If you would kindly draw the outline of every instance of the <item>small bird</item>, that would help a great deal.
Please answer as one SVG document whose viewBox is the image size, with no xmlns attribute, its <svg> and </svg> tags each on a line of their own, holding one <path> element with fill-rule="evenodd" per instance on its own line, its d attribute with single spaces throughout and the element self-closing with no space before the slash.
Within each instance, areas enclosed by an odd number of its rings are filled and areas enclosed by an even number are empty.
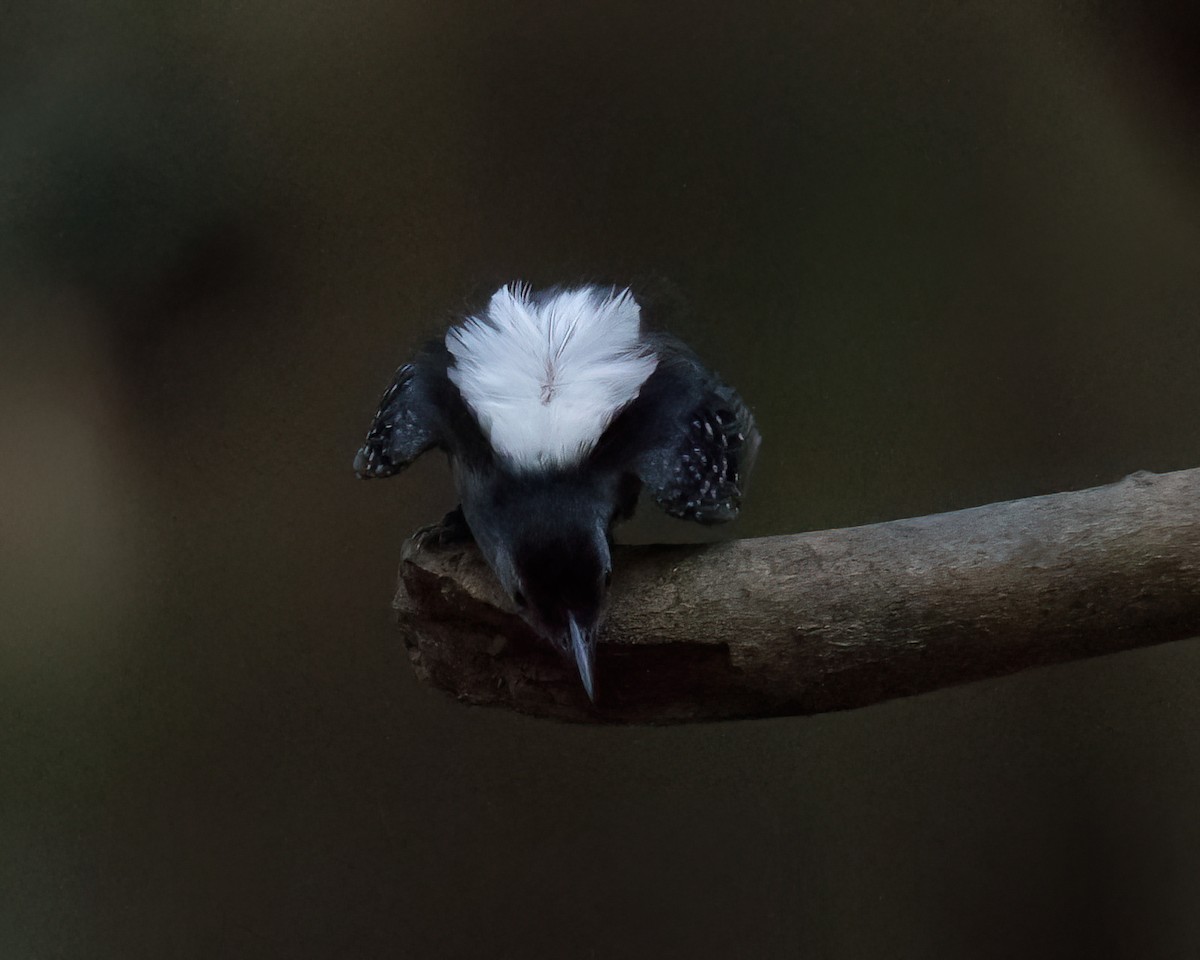
<svg viewBox="0 0 1200 960">
<path fill-rule="evenodd" d="M 640 305 L 631 290 L 592 285 L 536 291 L 516 283 L 496 290 L 484 310 L 461 321 L 395 373 L 353 463 L 359 478 L 391 477 L 432 447 L 446 452 L 461 505 L 448 515 L 443 528 L 474 539 L 498 581 L 528 625 L 576 665 L 587 696 L 595 702 L 594 647 L 612 577 L 611 547 L 614 524 L 631 517 L 643 485 L 669 515 L 706 524 L 732 520 L 739 512 L 746 478 L 760 442 L 754 419 L 737 393 L 701 364 L 691 349 L 669 334 L 643 330 Z"/>
</svg>

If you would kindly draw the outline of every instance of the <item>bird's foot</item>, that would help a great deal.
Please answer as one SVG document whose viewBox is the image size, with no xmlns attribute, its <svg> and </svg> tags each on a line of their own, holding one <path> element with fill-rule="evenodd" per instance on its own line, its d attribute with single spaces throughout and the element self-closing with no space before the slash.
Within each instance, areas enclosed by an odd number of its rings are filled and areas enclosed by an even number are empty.
<svg viewBox="0 0 1200 960">
<path fill-rule="evenodd" d="M 472 542 L 474 538 L 466 521 L 460 506 L 447 513 L 440 522 L 418 529 L 412 538 L 420 548 L 448 546 Z"/>
</svg>

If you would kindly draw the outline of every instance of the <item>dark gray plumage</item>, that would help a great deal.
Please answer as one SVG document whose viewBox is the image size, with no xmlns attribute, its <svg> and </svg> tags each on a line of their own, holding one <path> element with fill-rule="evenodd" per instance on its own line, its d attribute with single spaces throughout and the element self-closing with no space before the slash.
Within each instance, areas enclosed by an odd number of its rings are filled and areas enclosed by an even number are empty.
<svg viewBox="0 0 1200 960">
<path fill-rule="evenodd" d="M 631 398 L 618 409 L 603 411 L 602 430 L 571 463 L 514 462 L 491 447 L 487 432 L 449 375 L 455 360 L 443 341 L 429 343 L 412 362 L 400 368 L 385 394 L 353 466 L 361 478 L 391 477 L 431 447 L 442 449 L 448 456 L 466 525 L 496 575 L 530 626 L 576 661 L 587 694 L 594 698 L 594 645 L 611 576 L 610 549 L 613 525 L 631 516 L 643 485 L 669 515 L 710 525 L 736 518 L 760 439 L 753 418 L 737 393 L 706 368 L 685 344 L 665 333 L 640 333 L 635 347 L 656 359 L 652 374 L 630 389 Z M 532 314 L 549 294 L 525 294 Z M 549 370 L 558 354 L 548 350 L 546 365 Z M 574 363 L 587 375 L 586 359 Z M 510 362 L 498 352 L 496 363 Z"/>
</svg>

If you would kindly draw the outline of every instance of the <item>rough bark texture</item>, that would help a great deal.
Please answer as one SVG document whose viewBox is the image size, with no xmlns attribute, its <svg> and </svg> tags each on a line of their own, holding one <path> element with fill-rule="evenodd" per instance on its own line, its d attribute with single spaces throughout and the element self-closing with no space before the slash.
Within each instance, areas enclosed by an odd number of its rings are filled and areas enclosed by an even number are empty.
<svg viewBox="0 0 1200 960">
<path fill-rule="evenodd" d="M 618 547 L 608 620 L 597 651 L 598 705 L 589 705 L 573 667 L 532 635 L 499 590 L 473 545 L 439 546 L 426 534 L 406 544 L 395 605 L 417 675 L 469 703 L 503 705 L 526 713 L 575 721 L 660 723 L 812 713 L 850 708 L 1042 665 L 1200 635 L 1200 469 L 1157 475 L 1142 472 L 1108 486 L 860 527 L 707 545 Z"/>
</svg>

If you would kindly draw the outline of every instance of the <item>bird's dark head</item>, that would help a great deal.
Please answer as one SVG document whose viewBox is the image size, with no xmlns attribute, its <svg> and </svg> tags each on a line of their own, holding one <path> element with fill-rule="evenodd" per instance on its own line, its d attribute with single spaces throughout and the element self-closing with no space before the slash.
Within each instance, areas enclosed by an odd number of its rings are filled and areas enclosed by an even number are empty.
<svg viewBox="0 0 1200 960">
<path fill-rule="evenodd" d="M 514 574 L 512 598 L 522 616 L 539 634 L 552 642 L 567 659 L 575 661 L 586 692 L 594 700 L 595 688 L 593 665 L 595 641 L 611 579 L 609 548 L 605 536 L 591 536 L 585 531 L 567 531 L 554 539 L 520 542 L 513 554 Z"/>
<path fill-rule="evenodd" d="M 600 502 L 591 497 L 565 498 L 559 488 L 544 496 L 524 495 L 511 504 L 501 503 L 471 525 L 483 553 L 519 613 L 536 633 L 553 644 L 569 660 L 575 662 L 588 697 L 595 699 L 594 648 L 612 575 L 607 513 Z"/>
</svg>

